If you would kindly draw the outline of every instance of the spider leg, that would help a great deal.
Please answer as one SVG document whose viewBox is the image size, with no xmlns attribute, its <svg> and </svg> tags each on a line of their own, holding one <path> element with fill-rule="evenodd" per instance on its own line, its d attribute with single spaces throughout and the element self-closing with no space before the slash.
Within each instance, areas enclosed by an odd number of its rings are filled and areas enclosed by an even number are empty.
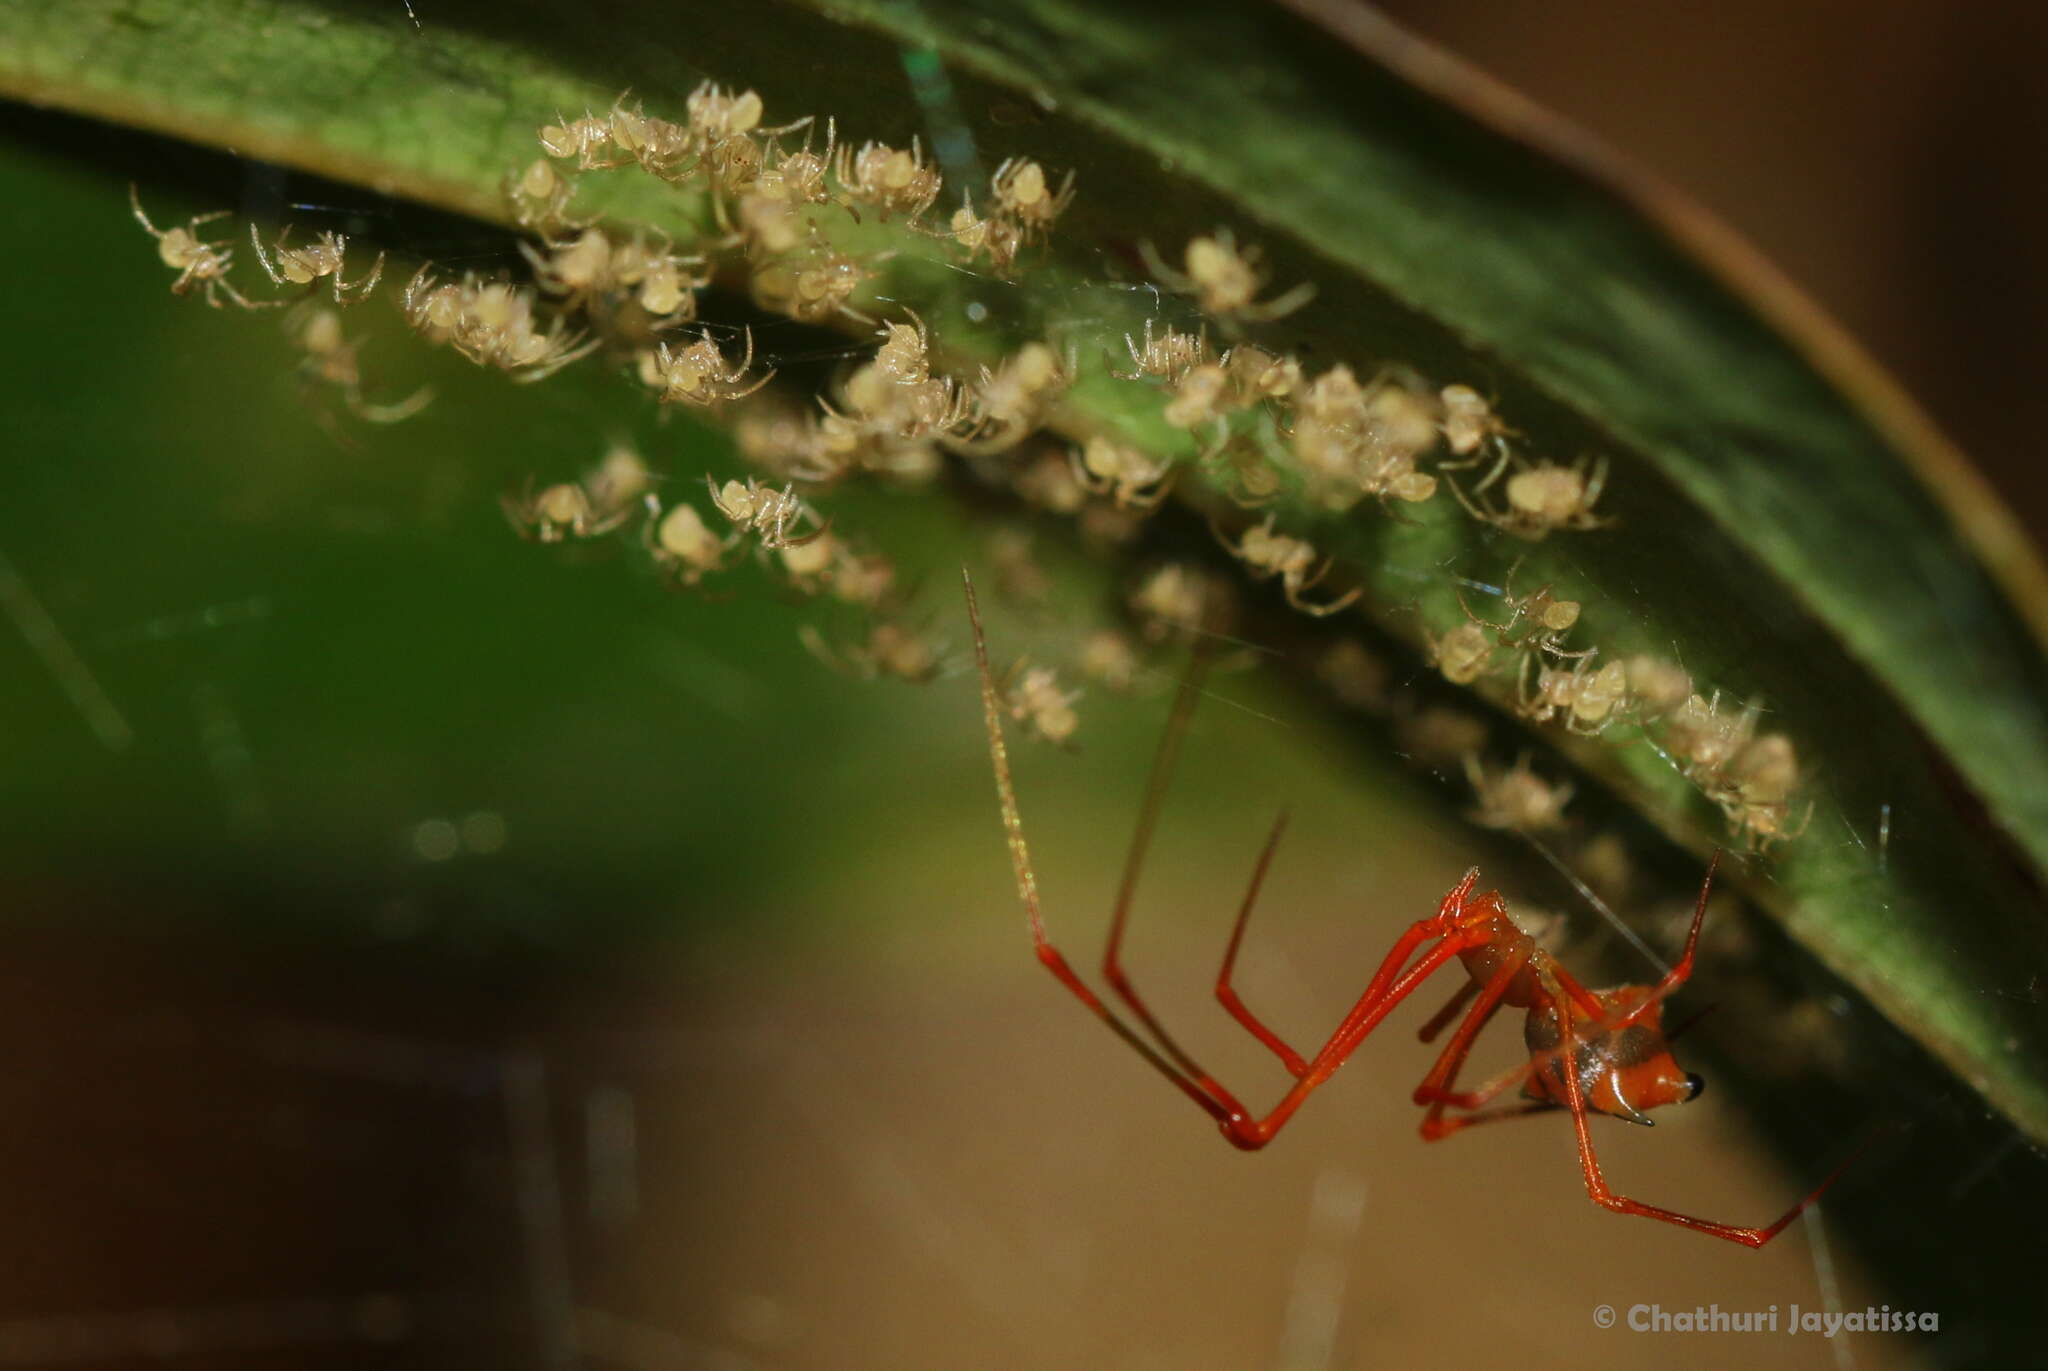
<svg viewBox="0 0 2048 1371">
<path fill-rule="evenodd" d="M 1013 871 L 1039 962 L 1089 1010 L 1163 1076 L 1226 1128 L 1232 1118 L 1245 1115 L 1240 1103 L 1204 1073 L 1183 1069 L 1186 1056 L 1173 1046 L 1165 1054 L 1106 1005 L 1073 970 L 1047 936 L 1039 903 L 1037 884 L 1016 801 L 1001 724 L 1001 710 L 972 582 L 963 575 L 980 681 L 984 717 Z M 1134 860 L 1149 835 L 1149 817 L 1141 816 L 1138 840 L 1134 845 Z M 1156 1025 L 1139 1004 L 1140 1020 L 1156 1030 Z M 1169 746 L 1172 734 L 1161 755 L 1170 762 Z M 1112 947 L 1121 930 L 1113 924 Z M 1135 869 L 1136 861 L 1127 862 L 1127 873 Z"/>
<path fill-rule="evenodd" d="M 132 181 L 129 187 L 132 213 L 144 229 L 154 237 L 161 239 L 165 233 L 155 227 L 140 204 L 138 187 Z"/>
<path fill-rule="evenodd" d="M 1414 1103 L 1429 1106 L 1420 1130 L 1425 1140 L 1436 1141 L 1475 1121 L 1475 1117 L 1445 1121 L 1442 1114 L 1449 1105 L 1462 1102 L 1452 1089 L 1457 1074 L 1465 1062 L 1477 1037 L 1500 1009 L 1506 994 L 1531 959 L 1534 950 L 1525 943 L 1501 959 L 1426 1077 L 1413 1093 Z M 1517 1108 L 1516 1113 L 1530 1112 Z"/>
<path fill-rule="evenodd" d="M 1753 1248 L 1765 1245 L 1822 1196 L 1860 1155 L 1870 1140 L 1866 1140 L 1807 1194 L 1773 1222 L 1762 1227 L 1743 1227 L 1707 1220 L 1662 1207 L 1650 1205 L 1617 1193 L 1607 1185 L 1593 1148 L 1588 1121 L 1588 1109 L 1577 1071 L 1565 1070 L 1563 1075 L 1567 1096 L 1567 1107 L 1572 1114 L 1582 1172 L 1590 1199 L 1612 1212 L 1651 1218 Z M 1560 1003 L 1559 1011 L 1567 1042 L 1572 1038 L 1570 1005 Z"/>
<path fill-rule="evenodd" d="M 278 300 L 254 302 L 244 296 L 223 276 L 217 276 L 210 279 L 207 297 L 209 304 L 218 307 L 218 302 L 214 298 L 211 287 L 216 286 L 240 307 L 246 310 L 254 310 L 277 307 L 281 307 L 288 302 Z"/>
<path fill-rule="evenodd" d="M 1167 264 L 1160 256 L 1149 240 L 1140 240 L 1138 248 L 1142 261 L 1155 281 L 1177 293 L 1191 293 L 1198 287 L 1192 278 Z"/>
<path fill-rule="evenodd" d="M 1241 312 L 1249 322 L 1272 322 L 1296 311 L 1310 302 L 1316 296 L 1316 286 L 1310 282 L 1303 282 L 1287 292 L 1266 302 L 1248 307 Z"/>
<path fill-rule="evenodd" d="M 1205 655 L 1198 653 L 1179 689 L 1145 787 L 1138 821 L 1123 867 L 1101 964 L 1102 974 L 1117 997 L 1125 1003 L 1165 1054 L 1188 1076 L 1220 1098 L 1229 1096 L 1177 1043 L 1143 1001 L 1121 963 L 1121 950 L 1136 886 L 1181 749 L 1206 666 Z"/>
<path fill-rule="evenodd" d="M 1448 1024 L 1482 987 L 1480 982 L 1469 980 L 1460 986 L 1443 1008 L 1418 1030 L 1418 1040 L 1424 1043 L 1432 1042 Z"/>
<path fill-rule="evenodd" d="M 274 267 L 262 244 L 257 224 L 252 221 L 250 225 L 250 242 L 266 275 L 277 285 L 285 284 L 285 279 Z M 280 248 L 290 228 L 287 228 L 279 237 Z"/>
<path fill-rule="evenodd" d="M 1334 600 L 1318 604 L 1309 603 L 1301 598 L 1300 592 L 1306 586 L 1296 584 L 1294 579 L 1282 578 L 1285 597 L 1295 609 L 1318 618 L 1327 617 L 1347 608 L 1362 596 L 1362 587 L 1355 587 Z M 1320 580 L 1329 567 L 1327 561 L 1309 584 Z"/>
<path fill-rule="evenodd" d="M 1250 1012 L 1234 990 L 1231 981 L 1245 926 L 1287 821 L 1284 811 L 1277 819 L 1260 854 L 1231 934 L 1215 987 L 1216 998 L 1236 1020 L 1279 1057 L 1290 1074 L 1298 1078 L 1307 1073 L 1309 1063 Z"/>
<path fill-rule="evenodd" d="M 1080 979 L 1046 934 L 1033 869 L 1011 778 L 1001 726 L 1001 711 L 972 583 L 963 572 L 991 757 L 1015 880 L 1039 961 L 1068 991 L 1150 1065 L 1218 1122 L 1227 1139 L 1244 1150 L 1257 1150 L 1270 1141 L 1315 1090 L 1330 1079 L 1385 1015 L 1476 936 L 1456 927 L 1454 917 L 1478 877 L 1473 870 L 1446 897 L 1436 915 L 1416 922 L 1397 941 L 1360 997 L 1285 1096 L 1263 1118 L 1254 1118 L 1228 1089 L 1198 1068 L 1161 1031 L 1159 1048 L 1118 1015 Z M 1146 1027 L 1157 1030 L 1157 1024 L 1132 993 L 1126 999 Z M 1170 737 L 1160 750 L 1169 764 L 1179 742 Z M 1143 816 L 1137 850 L 1149 836 L 1150 816 Z M 1416 958 L 1416 951 L 1433 938 L 1437 944 Z M 1113 925 L 1113 939 L 1120 939 L 1121 924 Z M 1127 879 L 1138 862 L 1127 862 Z M 1126 978 L 1120 994 L 1131 989 Z"/>
<path fill-rule="evenodd" d="M 348 303 L 344 296 L 353 292 L 356 303 L 366 299 L 381 279 L 381 275 L 385 264 L 385 254 L 380 252 L 367 276 L 352 286 L 344 286 L 340 270 L 336 271 L 334 279 L 335 298 L 338 304 Z"/>
<path fill-rule="evenodd" d="M 1442 915 L 1418 921 L 1397 942 L 1366 989 L 1293 1086 L 1265 1116 L 1256 1120 L 1238 1113 L 1222 1120 L 1225 1136 L 1240 1149 L 1256 1150 L 1271 1141 L 1312 1093 L 1331 1078 L 1386 1015 L 1450 959 L 1479 939 L 1454 928 L 1446 929 Z M 1437 938 L 1437 945 L 1408 965 L 1408 958 L 1428 939 Z"/>
</svg>

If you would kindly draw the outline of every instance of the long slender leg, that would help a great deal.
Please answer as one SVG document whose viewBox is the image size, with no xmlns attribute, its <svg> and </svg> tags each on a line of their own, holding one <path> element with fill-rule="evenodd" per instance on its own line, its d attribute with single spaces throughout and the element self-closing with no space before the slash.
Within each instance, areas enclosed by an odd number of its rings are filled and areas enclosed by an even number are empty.
<svg viewBox="0 0 2048 1371">
<path fill-rule="evenodd" d="M 976 653 L 984 715 L 1004 828 L 1016 883 L 1039 961 L 1085 1006 L 1163 1076 L 1219 1122 L 1226 1137 L 1241 1149 L 1256 1150 L 1271 1140 L 1313 1092 L 1332 1077 L 1381 1020 L 1446 962 L 1478 939 L 1456 923 L 1479 875 L 1475 867 L 1445 896 L 1436 915 L 1413 923 L 1397 940 L 1354 1005 L 1283 1098 L 1264 1117 L 1255 1119 L 1230 1092 L 1200 1069 L 1184 1069 L 1113 1012 L 1080 979 L 1047 937 L 1001 728 L 1001 715 L 973 586 L 963 573 Z M 1417 955 L 1422 946 L 1434 938 L 1437 945 Z"/>
<path fill-rule="evenodd" d="M 1245 926 L 1287 821 L 1284 811 L 1277 819 L 1258 860 L 1231 934 L 1215 988 L 1216 997 L 1235 1019 L 1281 1059 L 1287 1070 L 1298 1079 L 1308 1071 L 1308 1062 L 1251 1013 L 1234 990 L 1231 981 Z"/>
<path fill-rule="evenodd" d="M 1613 1032 L 1626 1028 L 1640 1021 L 1688 980 L 1693 972 L 1699 938 L 1715 872 L 1722 854 L 1718 848 L 1712 857 L 1700 891 L 1683 953 L 1668 973 L 1622 1016 L 1599 1025 L 1602 1032 Z M 1598 1003 L 1574 978 L 1553 963 L 1549 973 L 1583 1011 L 1597 1018 L 1601 1009 Z"/>
<path fill-rule="evenodd" d="M 1001 715 L 971 580 L 965 586 L 973 632 L 985 720 L 1007 842 L 1020 899 L 1024 907 L 1038 960 L 1081 1002 L 1151 1065 L 1206 1112 L 1227 1126 L 1230 1118 L 1242 1116 L 1244 1108 L 1226 1090 L 1199 1071 L 1184 1071 L 1110 1010 L 1075 973 L 1047 937 L 1040 908 L 1036 880 L 1023 830 L 1001 728 Z"/>
<path fill-rule="evenodd" d="M 1307 1098 L 1341 1068 L 1349 1056 L 1385 1016 L 1430 976 L 1472 941 L 1458 929 L 1444 930 L 1437 919 L 1419 921 L 1398 942 L 1365 992 L 1309 1064 L 1308 1069 L 1266 1116 L 1256 1120 L 1241 1114 L 1223 1119 L 1224 1134 L 1238 1147 L 1251 1150 L 1264 1146 L 1279 1132 Z M 1400 972 L 1415 948 L 1432 936 L 1439 939 L 1438 944 Z"/>
<path fill-rule="evenodd" d="M 1418 1040 L 1424 1043 L 1432 1042 L 1480 989 L 1480 982 L 1468 979 L 1454 993 L 1447 1003 L 1418 1030 Z"/>
<path fill-rule="evenodd" d="M 1192 1058 L 1180 1047 L 1143 1002 L 1122 965 L 1121 950 L 1136 887 L 1198 695 L 1206 660 L 1199 651 L 1180 687 L 1147 780 L 1137 825 L 1127 852 L 1103 954 L 1102 972 L 1110 987 L 1182 1071 L 1199 1079 L 1209 1079 Z"/>
<path fill-rule="evenodd" d="M 1722 853 L 1718 848 L 1712 857 L 1700 890 L 1684 950 L 1678 962 L 1624 1015 L 1603 1025 L 1604 1031 L 1615 1031 L 1632 1025 L 1648 1015 L 1654 1006 L 1673 993 L 1691 977 L 1694 967 L 1698 942 L 1714 876 Z M 1560 966 L 1553 963 L 1549 972 L 1583 1014 L 1597 1018 L 1602 1008 L 1597 998 Z"/>
<path fill-rule="evenodd" d="M 1424 1140 L 1435 1141 L 1458 1130 L 1464 1121 L 1445 1122 L 1443 1116 L 1447 1103 L 1445 1098 L 1477 1037 L 1499 1010 L 1505 995 L 1530 958 L 1530 949 L 1524 945 L 1502 959 L 1431 1069 L 1412 1096 L 1416 1104 L 1429 1106 L 1420 1129 Z"/>
<path fill-rule="evenodd" d="M 1634 1023 L 1649 1012 L 1650 1006 L 1672 994 L 1689 979 L 1694 969 L 1697 947 L 1714 877 L 1723 852 L 1717 848 L 1712 856 L 1696 901 L 1695 909 L 1682 955 L 1662 979 L 1653 986 L 1645 999 L 1610 1027 L 1619 1028 Z"/>
<path fill-rule="evenodd" d="M 1592 1146 L 1587 1107 L 1578 1073 L 1567 1069 L 1564 1073 L 1568 1108 L 1572 1114 L 1583 1175 L 1590 1199 L 1613 1212 L 1652 1218 L 1753 1248 L 1760 1248 L 1782 1231 L 1831 1187 L 1863 1151 L 1861 1146 L 1831 1172 L 1824 1180 L 1771 1224 L 1761 1227 L 1743 1227 L 1710 1221 L 1641 1202 L 1614 1192 L 1605 1181 Z M 1572 1041 L 1571 1009 L 1567 1003 L 1558 1005 L 1565 1041 Z"/>
</svg>

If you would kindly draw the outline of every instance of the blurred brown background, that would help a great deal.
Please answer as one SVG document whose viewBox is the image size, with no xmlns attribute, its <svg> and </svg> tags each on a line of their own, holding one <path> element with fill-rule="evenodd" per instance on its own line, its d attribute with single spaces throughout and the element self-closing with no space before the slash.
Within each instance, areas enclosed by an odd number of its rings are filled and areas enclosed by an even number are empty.
<svg viewBox="0 0 2048 1371">
<path fill-rule="evenodd" d="M 2040 540 L 2048 526 L 2048 480 L 2036 455 L 2048 415 L 2044 318 L 2048 318 L 2048 192 L 2048 83 L 2048 15 L 2036 4 L 1738 0 L 1699 5 L 1560 0 L 1539 5 L 1480 0 L 1391 0 L 1386 12 L 1587 129 L 1688 193 L 1742 233 L 1864 343 L 1970 454 Z"/>
</svg>

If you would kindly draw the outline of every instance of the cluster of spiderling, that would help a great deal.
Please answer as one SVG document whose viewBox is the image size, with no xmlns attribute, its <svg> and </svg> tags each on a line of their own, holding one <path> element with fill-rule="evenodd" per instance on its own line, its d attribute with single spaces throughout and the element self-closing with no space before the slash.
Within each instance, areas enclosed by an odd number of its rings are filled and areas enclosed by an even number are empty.
<svg viewBox="0 0 2048 1371">
<path fill-rule="evenodd" d="M 1469 687 L 1489 677 L 1513 681 L 1500 701 L 1533 725 L 1553 724 L 1574 735 L 1601 735 L 1617 724 L 1634 726 L 1632 739 L 1652 746 L 1724 813 L 1736 833 L 1753 849 L 1799 834 L 1810 811 L 1797 806 L 1799 769 L 1793 744 L 1783 733 L 1757 734 L 1758 705 L 1723 712 L 1718 692 L 1702 697 L 1684 667 L 1648 653 L 1600 662 L 1598 647 L 1572 648 L 1567 644 L 1580 619 L 1581 603 L 1560 596 L 1550 584 L 1516 596 L 1511 572 L 1502 593 L 1503 618 L 1486 619 L 1465 605 L 1464 619 L 1441 634 L 1426 635 L 1431 661 L 1448 682 Z M 1542 813 L 1542 805 L 1500 802 L 1493 779 L 1467 765 L 1482 814 Z M 1529 823 L 1494 823 L 1490 825 L 1532 831 Z M 1515 789 L 1527 792 L 1531 783 L 1517 778 Z"/>
<path fill-rule="evenodd" d="M 884 262 L 923 243 L 973 272 L 1016 278 L 1076 201 L 1075 177 L 1019 155 L 1000 162 L 983 189 L 947 196 L 946 176 L 922 145 L 842 140 L 836 120 L 807 117 L 770 125 L 760 95 L 704 82 L 670 121 L 621 96 L 608 110 L 537 127 L 538 154 L 502 185 L 528 269 L 520 278 L 420 264 L 396 295 L 413 333 L 518 382 L 535 382 L 599 354 L 637 380 L 657 405 L 714 414 L 732 431 L 747 474 L 667 482 L 617 444 L 587 475 L 503 497 L 512 526 L 540 543 L 626 537 L 672 587 L 703 587 L 744 559 L 760 562 L 790 591 L 855 607 L 861 627 L 841 639 L 803 631 L 817 656 L 850 674 L 928 681 L 944 668 L 946 646 L 913 618 L 894 562 L 821 513 L 818 503 L 848 479 L 931 482 L 956 460 L 1036 508 L 1070 517 L 1090 544 L 1125 545 L 1193 469 L 1248 514 L 1208 511 L 1216 541 L 1296 612 L 1324 619 L 1351 609 L 1365 593 L 1292 517 L 1340 514 L 1371 500 L 1399 520 L 1449 488 L 1452 509 L 1524 542 L 1604 528 L 1605 458 L 1545 459 L 1469 384 L 1436 385 L 1406 365 L 1308 364 L 1245 336 L 1308 305 L 1314 287 L 1276 288 L 1262 251 L 1221 228 L 1189 239 L 1171 263 L 1147 241 L 1138 251 L 1156 285 L 1190 302 L 1178 314 L 1157 309 L 1112 357 L 1083 357 L 1077 331 L 948 349 L 914 308 L 876 293 Z M 1758 708 L 1725 709 L 1672 663 L 1573 646 L 1581 605 L 1547 585 L 1518 596 L 1510 584 L 1490 618 L 1471 610 L 1422 645 L 1447 681 L 1481 690 L 1534 726 L 1648 742 L 1711 801 L 1753 847 L 1801 829 L 1796 753 L 1783 734 L 1757 734 Z M 290 324 L 305 383 L 366 422 L 393 422 L 419 411 L 430 392 L 372 401 L 339 312 L 376 292 L 384 257 L 349 275 L 343 235 L 250 227 L 250 248 L 271 285 L 302 298 Z M 1110 690 L 1132 689 L 1149 653 L 1225 622 L 1236 600 L 1228 583 L 1188 563 L 1143 570 L 1127 592 L 1131 630 L 1102 630 L 1081 644 L 1066 670 Z M 769 388 L 777 367 L 757 360 L 755 333 L 701 324 L 698 295 L 715 283 L 745 289 L 760 308 L 795 321 L 854 332 L 866 346 L 807 402 Z M 1489 769 L 1455 721 L 1397 718 L 1418 753 L 1447 758 L 1471 782 L 1476 822 L 1532 833 L 1559 829 L 1571 788 L 1540 780 L 1526 761 Z M 134 203 L 178 292 L 254 310 L 289 299 L 252 300 L 229 280 L 236 247 L 202 236 L 214 213 L 162 230 Z M 686 192 L 687 239 L 577 210 L 589 177 L 642 175 Z M 1004 707 L 1041 737 L 1063 744 L 1076 734 L 1075 695 L 1048 666 L 1018 664 L 1003 686 Z M 1086 365 L 1142 392 L 1133 414 L 1180 438 L 1147 442 L 1143 423 L 1101 429 L 1065 402 Z M 1321 673 L 1343 700 L 1394 714 L 1386 669 L 1369 652 L 1337 650 Z M 1011 537 L 993 552 L 1001 592 L 1022 604 L 1044 595 L 1028 539 Z M 906 229 L 892 249 L 873 249 L 875 222 Z"/>
<path fill-rule="evenodd" d="M 282 227 L 267 250 L 258 225 L 249 224 L 250 246 L 265 277 L 284 293 L 267 299 L 250 299 L 229 278 L 237 249 L 225 240 L 206 240 L 201 229 L 230 215 L 226 210 L 197 215 L 178 228 L 160 229 L 141 205 L 138 189 L 130 184 L 132 216 L 155 241 L 160 262 L 177 273 L 170 287 L 175 295 L 197 294 L 216 309 L 226 302 L 250 311 L 289 306 L 285 327 L 299 358 L 298 373 L 323 422 L 332 423 L 326 402 L 337 398 L 347 413 L 371 423 L 395 423 L 418 413 L 432 399 L 432 390 L 422 387 L 403 399 L 381 402 L 366 399 L 359 341 L 346 337 L 341 310 L 370 296 L 381 279 L 386 257 L 381 253 L 353 283 L 346 279 L 347 236 L 335 231 L 321 231 L 299 246 L 291 246 L 292 227 Z M 331 293 L 332 305 L 321 303 L 317 297 L 324 282 Z"/>
</svg>

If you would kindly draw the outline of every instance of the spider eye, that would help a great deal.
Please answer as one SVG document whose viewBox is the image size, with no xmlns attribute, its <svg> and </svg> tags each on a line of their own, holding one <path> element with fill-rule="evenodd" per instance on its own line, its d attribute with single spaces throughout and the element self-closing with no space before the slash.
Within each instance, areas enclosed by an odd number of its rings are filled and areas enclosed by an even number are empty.
<svg viewBox="0 0 2048 1371">
<path fill-rule="evenodd" d="M 1686 1098 L 1688 1102 L 1697 1098 L 1704 1090 L 1706 1083 L 1703 1077 L 1696 1073 L 1687 1073 L 1686 1080 L 1690 1092 Z"/>
</svg>

